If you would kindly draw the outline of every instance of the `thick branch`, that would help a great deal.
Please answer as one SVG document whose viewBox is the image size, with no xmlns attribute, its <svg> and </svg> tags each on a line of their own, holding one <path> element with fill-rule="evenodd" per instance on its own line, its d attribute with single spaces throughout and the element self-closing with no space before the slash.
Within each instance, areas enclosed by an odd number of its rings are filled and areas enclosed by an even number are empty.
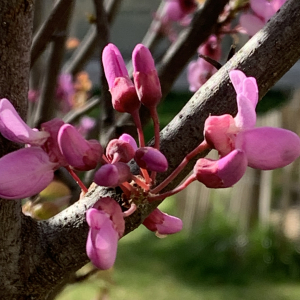
<svg viewBox="0 0 300 300">
<path fill-rule="evenodd" d="M 33 1 L 15 0 L 1 0 L 0 19 L 0 34 L 1 38 L 0 49 L 0 98 L 8 98 L 13 104 L 24 119 L 26 115 L 28 83 L 29 73 L 29 49 L 31 41 Z M 0 217 L 1 221 L 0 236 L 0 242 L 1 246 L 0 255 L 0 299 L 25 299 L 19 293 L 19 289 L 23 284 L 27 273 L 29 273 L 29 265 L 22 255 L 25 252 L 22 246 L 23 231 L 22 220 L 21 205 L 20 201 L 14 200 L 6 200 L 0 199 Z M 0 135 L 0 157 L 11 151 L 16 150 L 19 146 L 7 140 Z"/>
</svg>

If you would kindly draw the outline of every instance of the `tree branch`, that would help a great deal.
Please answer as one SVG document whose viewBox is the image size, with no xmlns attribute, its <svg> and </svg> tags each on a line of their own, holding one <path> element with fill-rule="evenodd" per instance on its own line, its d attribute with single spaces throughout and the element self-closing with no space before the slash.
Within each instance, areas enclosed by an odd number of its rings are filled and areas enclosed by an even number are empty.
<svg viewBox="0 0 300 300">
<path fill-rule="evenodd" d="M 31 50 L 31 67 L 33 66 L 36 60 L 41 54 L 44 50 L 49 42 L 51 42 L 53 35 L 55 31 L 61 24 L 65 22 L 65 18 L 61 18 L 68 12 L 70 5 L 71 0 L 58 0 L 55 4 L 47 20 L 43 24 L 39 30 L 34 36 L 32 45 Z"/>
<path fill-rule="evenodd" d="M 31 41 L 31 37 L 33 5 L 32 1 L 16 0 L 4 0 L 1 2 L 0 17 L 0 34 L 1 38 L 0 49 L 0 98 L 8 98 L 12 103 L 23 118 L 26 117 L 30 54 L 29 51 Z M 21 213 L 21 202 L 16 200 L 8 200 L 0 199 L 0 217 L 1 221 L 0 236 L 0 242 L 1 246 L 0 255 L 0 299 L 14 299 L 12 298 L 25 299 L 19 293 L 20 286 L 22 286 L 30 267 L 28 261 L 20 259 L 24 251 L 22 242 L 24 235 Z M 7 140 L 0 134 L 0 157 L 12 151 L 17 150 L 20 146 Z"/>
</svg>

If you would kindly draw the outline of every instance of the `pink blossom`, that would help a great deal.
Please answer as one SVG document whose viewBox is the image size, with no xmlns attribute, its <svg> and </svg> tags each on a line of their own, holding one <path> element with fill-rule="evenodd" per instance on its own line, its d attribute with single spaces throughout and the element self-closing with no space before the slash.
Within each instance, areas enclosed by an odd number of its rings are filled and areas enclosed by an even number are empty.
<svg viewBox="0 0 300 300">
<path fill-rule="evenodd" d="M 225 188 L 233 186 L 237 182 L 241 179 L 244 174 L 246 170 L 248 160 L 244 151 L 238 150 L 233 150 L 228 154 L 220 159 L 215 161 L 214 160 L 202 158 L 197 161 L 194 168 L 194 173 L 196 176 L 197 180 L 203 183 L 209 188 Z"/>
<path fill-rule="evenodd" d="M 58 82 L 56 92 L 56 96 L 60 101 L 60 107 L 62 112 L 65 113 L 69 111 L 72 108 L 75 92 L 72 76 L 71 74 L 63 73 L 65 74 L 60 74 L 58 78 Z"/>
<path fill-rule="evenodd" d="M 173 234 L 178 232 L 181 231 L 182 227 L 182 222 L 180 219 L 162 212 L 158 209 L 157 208 L 144 220 L 143 225 L 145 226 L 150 230 L 155 232 L 159 235 L 164 235 Z"/>
<path fill-rule="evenodd" d="M 199 57 L 198 59 L 189 63 L 188 68 L 188 76 L 189 88 L 192 93 L 198 90 L 213 74 L 217 72 L 217 69 L 212 65 L 203 59 L 204 58 Z M 215 61 L 219 61 L 221 57 L 221 47 L 219 41 L 215 35 L 211 35 L 207 41 L 199 48 L 198 52 L 203 55 L 207 56 Z"/>
<path fill-rule="evenodd" d="M 263 28 L 266 23 L 279 9 L 287 0 L 251 0 L 250 5 L 253 12 L 252 13 L 248 13 L 241 15 L 240 20 L 241 25 L 250 36 L 252 36 L 258 31 Z"/>
<path fill-rule="evenodd" d="M 117 245 L 119 238 L 123 235 L 125 228 L 125 224 L 120 206 L 113 199 L 106 197 L 107 198 L 102 198 L 95 204 L 94 208 L 87 210 L 86 215 L 86 220 L 89 226 L 89 232 L 86 245 L 86 251 L 89 258 L 96 267 L 103 270 L 111 268 L 114 264 L 117 252 Z"/>
<path fill-rule="evenodd" d="M 68 164 L 75 168 L 76 170 L 85 171 L 90 170 L 95 168 L 100 160 L 103 153 L 103 150 L 99 142 L 95 140 L 85 140 L 75 127 L 69 124 L 65 124 L 60 127 L 57 138 L 60 151 L 66 160 Z"/>
<path fill-rule="evenodd" d="M 150 147 L 141 147 L 135 152 L 135 156 L 134 158 L 138 165 L 142 168 L 157 172 L 164 172 L 166 171 L 168 167 L 168 163 L 166 157 L 157 149 Z"/>
<path fill-rule="evenodd" d="M 134 138 L 128 134 L 124 133 L 126 134 L 122 134 L 119 138 L 119 140 L 124 141 L 130 144 L 134 150 L 135 151 L 136 151 L 138 147 L 137 148 L 137 144 Z"/>
<path fill-rule="evenodd" d="M 0 160 L 0 197 L 7 199 L 19 199 L 34 195 L 38 193 L 48 186 L 53 179 L 54 175 L 54 171 L 58 166 L 58 165 L 50 161 L 48 155 L 40 147 L 30 147 L 28 148 L 24 148 L 10 153 L 4 156 Z"/>
<path fill-rule="evenodd" d="M 156 107 L 160 100 L 162 96 L 161 88 L 160 83 L 157 72 L 155 66 L 154 60 L 148 48 L 141 44 L 138 44 L 134 49 L 132 54 L 132 58 L 134 70 L 133 74 L 136 91 L 138 95 L 139 99 L 147 108 Z"/>
<path fill-rule="evenodd" d="M 3 136 L 8 139 L 14 142 L 26 144 L 29 144 L 33 146 L 37 146 L 41 145 L 46 141 L 49 136 L 49 132 L 35 130 L 30 128 L 21 118 L 9 100 L 4 98 L 0 100 L 0 131 Z"/>
<path fill-rule="evenodd" d="M 131 144 L 121 139 L 112 139 L 108 144 L 106 150 L 106 156 L 110 162 L 110 163 L 114 163 L 118 161 L 128 163 L 134 157 L 135 151 L 131 145 Z"/>
<path fill-rule="evenodd" d="M 137 96 L 135 88 L 133 83 L 130 79 L 125 63 L 122 57 L 120 52 L 116 46 L 112 44 L 108 44 L 103 51 L 102 58 L 105 75 L 107 80 L 112 98 L 113 108 L 120 112 L 125 112 L 132 113 L 136 111 L 140 108 L 140 102 Z"/>
<path fill-rule="evenodd" d="M 93 129 L 96 124 L 96 120 L 95 119 L 88 116 L 84 116 L 80 118 L 78 127 L 77 128 L 78 132 L 80 132 L 82 136 L 86 136 L 90 131 L 91 130 Z"/>
<path fill-rule="evenodd" d="M 294 133 L 288 130 L 268 127 L 254 128 L 256 120 L 255 108 L 258 100 L 258 90 L 255 78 L 246 76 L 243 72 L 236 70 L 230 71 L 230 77 L 237 94 L 238 112 L 234 119 L 231 115 L 214 116 L 210 116 L 205 123 L 204 133 L 207 143 L 213 148 L 219 151 L 219 154 L 224 158 L 230 153 L 236 149 L 245 153 L 247 160 L 247 164 L 251 167 L 266 170 L 274 169 L 288 165 L 300 156 L 300 138 Z M 244 168 L 242 164 L 237 167 L 237 172 L 242 172 Z"/>
<path fill-rule="evenodd" d="M 115 187 L 131 179 L 131 174 L 129 166 L 125 163 L 121 162 L 115 162 L 117 163 L 109 164 L 102 165 L 96 173 L 95 172 L 94 181 L 95 183 L 101 186 L 111 187 Z"/>
</svg>

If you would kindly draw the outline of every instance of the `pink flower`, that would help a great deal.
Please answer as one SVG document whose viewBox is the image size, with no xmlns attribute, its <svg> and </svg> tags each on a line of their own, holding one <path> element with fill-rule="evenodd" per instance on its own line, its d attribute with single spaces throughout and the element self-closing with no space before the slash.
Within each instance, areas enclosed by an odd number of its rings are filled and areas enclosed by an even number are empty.
<svg viewBox="0 0 300 300">
<path fill-rule="evenodd" d="M 208 117 L 205 123 L 204 133 L 207 143 L 213 148 L 219 151 L 221 157 L 228 157 L 228 154 L 236 150 L 242 151 L 246 155 L 247 163 L 250 167 L 266 170 L 274 169 L 288 165 L 300 156 L 300 138 L 294 133 L 288 130 L 268 127 L 254 128 L 256 120 L 255 108 L 258 100 L 258 90 L 255 78 L 246 76 L 242 71 L 234 70 L 229 74 L 237 95 L 238 112 L 234 119 L 231 115 L 214 116 Z M 239 173 L 244 171 L 244 164 L 240 164 L 235 171 Z"/>
<path fill-rule="evenodd" d="M 115 162 L 117 163 L 109 164 L 102 165 L 96 173 L 95 172 L 94 181 L 95 183 L 101 186 L 111 187 L 115 187 L 121 184 L 130 180 L 131 178 L 131 174 L 129 166 L 125 163 L 121 162 Z"/>
<path fill-rule="evenodd" d="M 287 0 L 251 0 L 250 5 L 253 13 L 243 14 L 240 18 L 240 24 L 251 37 L 258 31 L 263 28 L 266 23 L 279 9 Z"/>
<path fill-rule="evenodd" d="M 56 96 L 60 101 L 60 107 L 62 112 L 65 113 L 69 111 L 72 108 L 75 92 L 72 76 L 71 74 L 63 73 L 65 74 L 60 74 L 58 78 L 58 82 L 56 92 Z"/>
<path fill-rule="evenodd" d="M 137 144 L 134 138 L 128 134 L 124 133 L 126 134 L 122 134 L 119 138 L 119 140 L 124 141 L 130 144 L 134 150 L 135 151 L 136 151 L 138 147 L 137 148 Z"/>
<path fill-rule="evenodd" d="M 78 133 L 79 131 L 82 136 L 85 136 L 93 129 L 96 124 L 96 120 L 95 119 L 88 116 L 84 116 L 80 118 L 78 128 L 77 126 Z"/>
<path fill-rule="evenodd" d="M 95 168 L 100 160 L 103 153 L 103 149 L 97 140 L 85 140 L 75 127 L 69 124 L 65 124 L 60 127 L 57 138 L 60 151 L 66 160 L 68 164 L 75 168 L 76 170 L 85 171 L 90 170 Z"/>
<path fill-rule="evenodd" d="M 166 157 L 157 149 L 150 147 L 141 147 L 135 152 L 135 156 L 134 158 L 138 165 L 142 168 L 157 172 L 165 172 L 168 168 L 168 163 Z"/>
<path fill-rule="evenodd" d="M 189 88 L 192 93 L 198 90 L 213 74 L 217 72 L 217 69 L 212 65 L 200 57 L 195 61 L 190 62 L 188 66 L 188 76 Z M 215 35 L 212 35 L 199 49 L 199 53 L 208 57 L 216 61 L 219 61 L 221 57 L 221 47 Z"/>
<path fill-rule="evenodd" d="M 135 151 L 131 145 L 131 144 L 121 139 L 112 139 L 108 144 L 106 150 L 106 156 L 110 162 L 110 163 L 114 163 L 119 161 L 122 162 L 128 163 L 134 157 Z"/>
<path fill-rule="evenodd" d="M 102 58 L 105 75 L 107 80 L 112 98 L 113 108 L 120 112 L 125 112 L 132 113 L 136 111 L 140 108 L 140 102 L 137 96 L 135 88 L 133 83 L 130 79 L 125 63 L 122 57 L 120 52 L 116 46 L 112 44 L 108 44 L 104 49 L 102 54 Z"/>
<path fill-rule="evenodd" d="M 91 261 L 97 268 L 105 270 L 111 268 L 114 264 L 117 252 L 117 245 L 119 238 L 123 235 L 125 228 L 125 224 L 120 206 L 113 199 L 106 197 L 107 198 L 102 198 L 95 204 L 94 208 L 87 210 L 86 215 L 86 220 L 89 226 L 89 232 L 86 245 L 86 252 Z"/>
<path fill-rule="evenodd" d="M 145 226 L 150 230 L 155 232 L 159 235 L 164 235 L 173 234 L 178 232 L 182 230 L 182 222 L 180 219 L 162 212 L 158 209 L 157 208 L 144 220 L 143 225 Z"/>
<path fill-rule="evenodd" d="M 24 148 L 10 153 L 4 156 L 0 160 L 0 197 L 7 199 L 20 199 L 34 195 L 38 193 L 48 186 L 53 179 L 54 175 L 54 169 L 58 168 L 58 165 L 50 161 L 48 155 L 40 147 L 31 147 L 29 148 Z"/>
<path fill-rule="evenodd" d="M 76 168 L 82 170 L 94 168 L 97 164 L 102 154 L 102 149 L 99 143 L 95 141 L 87 141 L 70 125 L 65 124 L 61 119 L 54 119 L 41 124 L 41 131 L 30 128 L 20 117 L 10 102 L 6 99 L 0 99 L 0 131 L 2 135 L 13 142 L 24 143 L 28 144 L 30 148 L 21 149 L 6 155 L 0 158 L 1 173 L 0 180 L 0 195 L 9 199 L 22 198 L 34 195 L 41 191 L 51 182 L 55 170 L 62 166 L 66 167 L 70 164 Z"/>
<path fill-rule="evenodd" d="M 138 44 L 134 49 L 132 54 L 132 58 L 134 70 L 133 74 L 135 87 L 140 101 L 144 104 L 147 108 L 156 107 L 160 100 L 162 96 L 161 88 L 160 83 L 153 58 L 148 48 L 141 44 Z"/>
<path fill-rule="evenodd" d="M 194 173 L 196 176 L 197 180 L 203 183 L 209 188 L 225 188 L 233 186 L 237 182 L 241 179 L 244 174 L 246 170 L 247 164 L 247 159 L 246 155 L 243 151 L 239 150 L 233 150 L 228 154 L 220 159 L 215 161 L 214 160 L 202 158 L 197 161 L 194 168 Z"/>
<path fill-rule="evenodd" d="M 46 141 L 50 134 L 48 132 L 35 130 L 30 128 L 21 118 L 9 100 L 4 98 L 0 100 L 0 133 L 6 138 L 14 142 L 26 144 L 29 144 L 33 146 L 40 146 Z"/>
</svg>

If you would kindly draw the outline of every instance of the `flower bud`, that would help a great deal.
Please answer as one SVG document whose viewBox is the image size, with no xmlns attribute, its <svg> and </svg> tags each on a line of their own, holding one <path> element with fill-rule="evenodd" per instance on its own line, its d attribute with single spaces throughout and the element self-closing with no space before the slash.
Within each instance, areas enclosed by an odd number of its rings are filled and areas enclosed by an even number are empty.
<svg viewBox="0 0 300 300">
<path fill-rule="evenodd" d="M 141 147 L 136 151 L 134 159 L 141 168 L 147 169 L 151 171 L 160 172 L 165 172 L 168 168 L 168 163 L 166 157 L 158 150 L 154 148 L 150 147 Z"/>
<path fill-rule="evenodd" d="M 126 181 L 130 180 L 131 176 L 130 169 L 128 165 L 124 163 L 120 162 L 116 162 L 118 163 L 104 165 L 95 173 L 94 180 L 95 183 L 101 186 L 111 187 L 115 187 Z"/>
<path fill-rule="evenodd" d="M 134 71 L 133 75 L 136 91 L 138 95 L 140 101 L 148 108 L 157 106 L 162 96 L 161 88 L 160 83 L 152 55 L 148 48 L 141 44 L 138 44 L 133 51 L 132 56 Z"/>
<path fill-rule="evenodd" d="M 132 159 L 133 159 L 135 152 L 131 145 L 127 142 L 119 139 L 112 139 L 108 144 L 106 150 L 106 155 L 110 162 L 113 163 L 118 162 L 118 161 L 127 163 L 128 162 Z"/>
<path fill-rule="evenodd" d="M 140 108 L 140 104 L 133 84 L 129 77 L 124 60 L 123 59 L 120 52 L 116 46 L 112 44 L 108 44 L 103 51 L 102 58 L 105 75 L 107 80 L 112 98 L 112 102 L 114 109 L 120 112 L 125 112 L 132 113 Z"/>
<path fill-rule="evenodd" d="M 143 225 L 145 226 L 150 230 L 155 232 L 160 235 L 164 235 L 177 233 L 177 232 L 181 231 L 182 227 L 182 223 L 181 219 L 178 218 L 167 214 L 162 212 L 158 209 L 157 208 L 144 220 Z"/>
<path fill-rule="evenodd" d="M 128 134 L 125 133 L 123 134 L 119 137 L 119 140 L 124 141 L 130 144 L 134 150 L 135 152 L 138 149 L 137 144 L 134 138 Z"/>
<path fill-rule="evenodd" d="M 82 136 L 76 129 L 76 128 L 69 124 L 64 124 L 60 129 L 58 135 L 58 141 L 59 147 L 61 152 L 64 156 L 69 165 L 73 166 L 76 170 L 85 171 L 93 169 L 96 167 L 103 153 L 101 145 L 95 140 L 91 140 L 87 141 Z"/>
</svg>

